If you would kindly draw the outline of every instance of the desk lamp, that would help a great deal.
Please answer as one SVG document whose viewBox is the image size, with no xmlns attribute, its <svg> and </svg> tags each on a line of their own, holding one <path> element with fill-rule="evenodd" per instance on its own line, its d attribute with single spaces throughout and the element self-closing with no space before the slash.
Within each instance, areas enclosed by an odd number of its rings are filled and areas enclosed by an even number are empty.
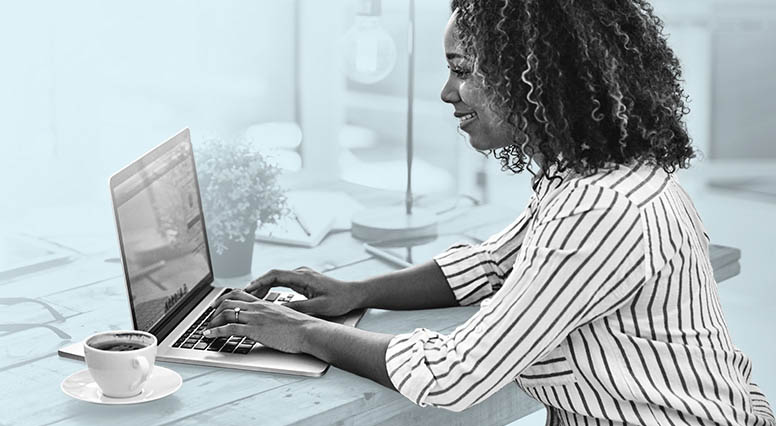
<svg viewBox="0 0 776 426">
<path fill-rule="evenodd" d="M 356 212 L 351 219 L 351 233 L 354 238 L 368 241 L 387 240 L 400 240 L 432 237 L 437 234 L 437 219 L 433 212 L 413 206 L 412 182 L 413 138 L 414 53 L 415 13 L 415 1 L 409 0 L 408 52 L 407 130 L 406 135 L 407 182 L 404 207 L 380 207 Z M 386 47 L 385 40 L 375 36 L 374 30 L 360 31 L 359 28 L 374 28 L 375 22 L 379 26 L 380 0 L 360 0 L 357 17 L 369 16 L 372 27 L 359 26 L 359 18 L 352 29 L 346 35 L 346 46 L 355 44 L 348 43 L 347 38 L 364 36 L 375 38 L 375 42 L 361 44 L 362 50 L 371 45 L 373 50 L 368 53 L 364 50 L 347 52 L 346 64 L 361 64 L 361 71 L 368 65 L 385 64 L 391 61 L 379 60 L 380 55 L 391 55 L 390 49 Z M 346 71 L 351 79 L 361 82 L 369 81 L 373 83 L 385 77 L 390 71 L 379 70 L 380 79 L 363 78 L 363 72 L 356 72 L 346 66 Z M 373 55 L 374 60 L 355 59 L 352 55 Z M 375 71 L 372 76 L 378 75 L 378 67 L 373 67 Z M 392 56 L 395 58 L 395 49 Z"/>
</svg>

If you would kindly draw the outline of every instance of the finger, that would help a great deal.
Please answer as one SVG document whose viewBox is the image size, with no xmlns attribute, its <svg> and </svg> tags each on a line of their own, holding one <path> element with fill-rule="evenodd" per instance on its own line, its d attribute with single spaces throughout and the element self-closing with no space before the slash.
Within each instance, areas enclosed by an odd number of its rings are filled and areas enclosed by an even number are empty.
<svg viewBox="0 0 776 426">
<path fill-rule="evenodd" d="M 256 326 L 252 326 L 241 324 L 236 324 L 232 323 L 230 324 L 221 326 L 204 330 L 203 335 L 207 337 L 225 337 L 234 335 L 241 336 L 249 336 L 253 333 L 250 332 L 255 329 Z"/>
<path fill-rule="evenodd" d="M 245 288 L 245 291 L 260 298 L 264 297 L 270 288 L 280 286 L 287 287 L 301 294 L 305 294 L 309 286 L 307 280 L 306 271 L 302 270 L 286 271 L 288 270 L 273 270 L 254 281 Z"/>
<path fill-rule="evenodd" d="M 225 294 L 220 296 L 213 304 L 213 306 L 216 306 L 224 301 L 228 299 L 233 300 L 240 300 L 244 301 L 249 302 L 257 300 L 257 298 L 251 294 L 247 293 L 241 289 L 235 289 Z"/>
<path fill-rule="evenodd" d="M 234 308 L 239 307 L 242 312 L 251 310 L 252 306 L 251 302 L 246 302 L 237 300 L 233 300 L 227 299 L 220 304 L 216 309 L 213 315 L 214 319 L 217 315 L 231 312 L 233 313 Z M 227 319 L 233 319 L 233 316 L 227 316 Z"/>
<path fill-rule="evenodd" d="M 272 269 L 263 275 L 257 278 L 247 285 L 243 290 L 260 298 L 265 296 L 269 289 L 273 287 L 278 275 L 283 274 L 283 270 Z"/>
<path fill-rule="evenodd" d="M 208 328 L 210 328 L 230 323 L 237 323 L 236 319 L 236 315 L 234 311 L 234 307 L 229 308 L 225 308 L 221 310 L 212 317 L 208 323 Z M 245 310 L 241 310 L 239 318 L 239 323 L 247 323 L 248 316 L 252 312 Z M 230 303 L 230 301 L 227 301 L 223 303 Z M 237 303 L 246 303 L 244 302 L 234 302 Z"/>
<path fill-rule="evenodd" d="M 240 289 L 235 289 L 221 296 L 212 303 L 211 306 L 215 307 L 220 305 L 223 301 L 228 299 L 233 300 L 239 300 L 243 301 L 250 302 L 257 300 L 257 297 L 247 293 Z"/>
<path fill-rule="evenodd" d="M 217 315 L 214 315 L 209 321 L 206 329 L 210 329 L 230 323 L 229 318 L 227 318 L 227 315 L 232 316 L 231 311 L 229 314 L 222 312 Z"/>
</svg>

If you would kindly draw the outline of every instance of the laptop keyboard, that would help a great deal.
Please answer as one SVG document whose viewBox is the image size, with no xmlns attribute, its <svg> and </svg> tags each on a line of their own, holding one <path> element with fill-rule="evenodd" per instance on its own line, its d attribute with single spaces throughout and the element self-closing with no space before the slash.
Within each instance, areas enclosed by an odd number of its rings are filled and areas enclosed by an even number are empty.
<svg viewBox="0 0 776 426">
<path fill-rule="evenodd" d="M 251 339 L 243 336 L 234 336 L 214 338 L 205 337 L 202 333 L 206 328 L 215 311 L 214 307 L 208 307 L 200 316 L 172 345 L 174 348 L 213 351 L 240 354 L 247 354 L 258 343 Z M 269 302 L 280 303 L 284 303 L 291 300 L 291 295 L 285 295 L 275 292 L 271 292 L 263 299 Z"/>
</svg>

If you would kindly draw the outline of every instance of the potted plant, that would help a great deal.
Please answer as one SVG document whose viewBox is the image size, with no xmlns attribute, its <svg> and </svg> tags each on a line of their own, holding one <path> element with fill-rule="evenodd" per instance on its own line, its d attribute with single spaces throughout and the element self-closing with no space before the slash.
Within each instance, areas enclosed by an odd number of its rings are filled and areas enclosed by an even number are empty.
<svg viewBox="0 0 776 426">
<path fill-rule="evenodd" d="M 278 182 L 280 169 L 254 150 L 249 139 L 240 139 L 228 142 L 221 139 L 212 139 L 204 141 L 197 153 L 197 164 L 213 267 L 218 277 L 235 277 L 249 274 L 251 270 L 255 231 L 261 225 L 276 223 L 288 210 L 284 193 Z"/>
</svg>

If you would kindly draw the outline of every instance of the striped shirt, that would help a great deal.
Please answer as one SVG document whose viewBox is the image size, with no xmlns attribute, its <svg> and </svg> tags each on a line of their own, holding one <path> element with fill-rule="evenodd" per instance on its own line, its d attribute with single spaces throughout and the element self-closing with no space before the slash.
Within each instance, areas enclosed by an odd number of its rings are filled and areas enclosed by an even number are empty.
<svg viewBox="0 0 776 426">
<path fill-rule="evenodd" d="M 733 346 L 723 315 L 708 253 L 709 239 L 694 206 L 674 176 L 659 168 L 640 163 L 629 166 L 619 165 L 585 177 L 566 172 L 555 179 L 543 178 L 536 182 L 528 207 L 509 227 L 481 244 L 456 246 L 435 258 L 461 305 L 480 304 L 479 312 L 447 336 L 424 328 L 392 338 L 386 354 L 387 371 L 396 389 L 415 403 L 459 411 L 478 403 L 514 380 L 530 396 L 548 406 L 548 423 L 573 425 L 606 424 L 672 425 L 775 425 L 774 417 L 765 396 L 751 380 L 751 361 Z"/>
</svg>

